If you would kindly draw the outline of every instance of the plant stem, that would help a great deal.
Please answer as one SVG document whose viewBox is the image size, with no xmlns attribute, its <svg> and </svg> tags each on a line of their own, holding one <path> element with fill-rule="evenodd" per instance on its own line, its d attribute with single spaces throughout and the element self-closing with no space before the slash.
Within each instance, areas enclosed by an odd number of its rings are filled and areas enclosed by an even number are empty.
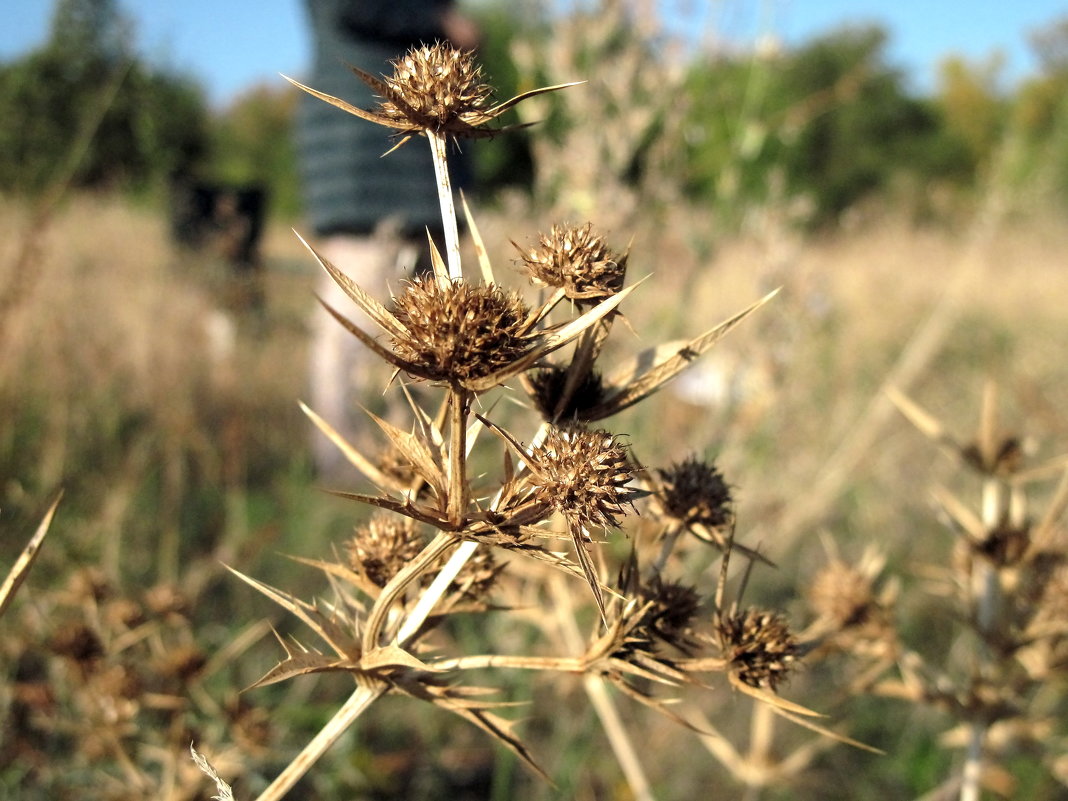
<svg viewBox="0 0 1068 801">
<path fill-rule="evenodd" d="M 971 592 L 973 596 L 975 623 L 980 638 L 978 658 L 980 674 L 989 673 L 991 657 L 987 644 L 996 629 L 1000 600 L 1000 582 L 996 566 L 982 558 L 975 558 Z M 960 791 L 960 801 L 980 801 L 983 753 L 987 724 L 982 721 L 974 721 L 969 725 L 968 744 Z M 995 531 L 1003 516 L 1004 508 L 1004 490 L 999 479 L 989 477 L 984 480 L 982 491 L 982 520 L 986 533 Z"/>
<path fill-rule="evenodd" d="M 449 487 L 447 515 L 451 524 L 457 528 L 461 526 L 467 511 L 469 499 L 469 490 L 466 475 L 467 429 L 472 393 L 462 388 L 456 387 L 450 389 L 449 408 L 449 430 L 448 477 Z"/>
<path fill-rule="evenodd" d="M 286 767 L 255 801 L 277 801 L 283 797 L 369 706 L 386 692 L 386 684 L 361 684 L 325 726 Z"/>
<path fill-rule="evenodd" d="M 651 786 L 645 774 L 636 750 L 601 677 L 593 674 L 587 674 L 584 678 L 584 688 L 597 714 L 618 762 L 636 801 L 656 801 Z M 568 649 L 576 652 L 582 650 L 582 638 L 572 611 L 571 599 L 560 576 L 554 575 L 550 584 L 558 613 L 561 633 Z"/>
<path fill-rule="evenodd" d="M 447 161 L 447 138 L 429 130 L 425 132 L 429 141 L 433 160 L 446 246 L 446 258 L 450 280 L 456 281 L 462 278 L 457 220 Z"/>
<path fill-rule="evenodd" d="M 495 654 L 483 654 L 457 657 L 434 662 L 431 667 L 444 670 L 463 670 L 493 668 L 501 668 L 525 670 L 541 670 L 572 673 L 581 673 L 586 669 L 586 660 L 580 657 L 550 657 Z"/>
<path fill-rule="evenodd" d="M 457 536 L 449 532 L 439 532 L 437 536 L 429 543 L 417 557 L 394 576 L 383 589 L 369 613 L 361 644 L 364 653 L 370 652 L 379 646 L 380 636 L 388 617 L 388 613 L 394 602 L 407 588 L 415 580 L 435 561 L 457 543 Z"/>
<path fill-rule="evenodd" d="M 415 635 L 439 600 L 478 547 L 478 543 L 473 541 L 464 541 L 456 550 L 428 588 L 420 597 L 416 605 L 400 627 L 397 638 L 402 646 Z"/>
</svg>

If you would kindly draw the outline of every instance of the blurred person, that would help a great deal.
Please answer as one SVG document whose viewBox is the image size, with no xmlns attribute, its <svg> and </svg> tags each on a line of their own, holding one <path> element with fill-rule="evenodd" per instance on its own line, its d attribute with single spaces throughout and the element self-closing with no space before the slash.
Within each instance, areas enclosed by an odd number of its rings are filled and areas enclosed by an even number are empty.
<svg viewBox="0 0 1068 801">
<path fill-rule="evenodd" d="M 393 144 L 381 127 L 362 121 L 310 95 L 302 96 L 297 117 L 297 141 L 307 216 L 316 238 L 315 249 L 380 301 L 415 269 L 429 267 L 427 232 L 440 244 L 442 226 L 431 157 L 426 143 L 416 138 L 382 158 Z M 461 49 L 475 49 L 480 34 L 476 25 L 457 10 L 452 0 L 304 0 L 313 39 L 313 66 L 303 83 L 363 108 L 371 108 L 379 101 L 348 67 L 355 66 L 373 74 L 392 74 L 392 63 L 412 47 L 444 40 Z M 310 407 L 354 444 L 360 419 L 358 404 L 369 400 L 369 371 L 381 368 L 381 362 L 319 306 L 313 316 L 310 355 Z M 318 475 L 337 478 L 346 461 L 338 449 L 316 430 L 311 450 Z M 321 271 L 317 291 L 323 300 L 362 326 L 367 321 L 325 271 Z M 467 173 L 463 159 L 449 159 L 455 186 L 463 186 Z"/>
</svg>

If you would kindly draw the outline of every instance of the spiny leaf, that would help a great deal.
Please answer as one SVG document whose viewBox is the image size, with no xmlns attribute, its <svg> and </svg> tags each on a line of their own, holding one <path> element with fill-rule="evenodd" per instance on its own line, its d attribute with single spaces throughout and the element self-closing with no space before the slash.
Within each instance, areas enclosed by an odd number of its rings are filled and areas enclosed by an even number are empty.
<svg viewBox="0 0 1068 801">
<path fill-rule="evenodd" d="M 465 194 L 461 191 L 460 195 L 469 233 L 471 237 L 479 263 L 483 281 L 488 286 L 496 283 L 488 253 L 469 207 Z"/>
<path fill-rule="evenodd" d="M 932 440 L 941 445 L 959 453 L 963 450 L 963 446 L 948 434 L 940 421 L 917 404 L 895 387 L 888 387 L 885 391 L 887 396 L 898 409 L 919 431 Z"/>
<path fill-rule="evenodd" d="M 387 421 L 367 411 L 368 416 L 375 422 L 386 435 L 397 450 L 414 469 L 419 476 L 429 484 L 439 498 L 445 498 L 447 481 L 443 468 L 423 439 L 413 434 L 398 428 Z"/>
<path fill-rule="evenodd" d="M 588 544 L 585 539 L 585 532 L 582 526 L 576 522 L 571 523 L 572 537 L 576 552 L 577 560 L 592 591 L 603 622 L 606 627 L 610 625 L 607 615 L 604 596 L 601 590 L 601 583 L 588 548 Z"/>
<path fill-rule="evenodd" d="M 486 116 L 495 117 L 506 111 L 521 102 L 532 97 L 551 92 L 579 85 L 586 83 L 586 81 L 575 81 L 546 87 L 542 87 L 519 94 L 495 106 L 486 112 Z M 533 123 L 528 123 L 522 127 L 526 127 Z"/>
<path fill-rule="evenodd" d="M 340 660 L 336 657 L 329 656 L 312 651 L 306 651 L 293 655 L 279 663 L 251 685 L 248 689 L 257 689 L 287 680 L 299 676 L 326 672 L 351 670 L 356 664 L 348 660 Z"/>
<path fill-rule="evenodd" d="M 409 338 L 410 334 L 407 328 L 380 303 L 365 292 L 350 278 L 342 272 L 297 233 L 298 238 L 345 293 L 377 324 L 386 332 L 399 339 Z"/>
<path fill-rule="evenodd" d="M 313 606 L 292 595 L 252 578 L 229 566 L 223 565 L 233 574 L 299 618 L 315 631 L 340 657 L 351 658 L 359 654 L 359 644 L 352 636 L 340 629 L 335 622 L 325 617 Z"/>
<path fill-rule="evenodd" d="M 60 491 L 50 505 L 40 523 L 9 572 L 0 588 L 0 616 L 2 616 L 13 599 L 15 594 L 24 581 L 33 565 L 49 529 L 62 495 Z"/>
<path fill-rule="evenodd" d="M 388 122 L 386 117 L 364 110 L 336 97 L 323 93 L 282 74 L 281 77 L 299 89 L 342 110 L 368 121 L 400 129 L 406 128 L 408 123 Z"/>
<path fill-rule="evenodd" d="M 501 717 L 489 711 L 491 705 L 483 703 L 473 704 L 464 698 L 471 695 L 470 688 L 463 690 L 454 687 L 446 688 L 421 683 L 413 684 L 401 683 L 398 688 L 415 698 L 427 701 L 472 723 L 487 733 L 517 756 L 531 769 L 546 781 L 551 781 L 547 775 L 534 760 L 526 746 L 513 734 L 514 722 Z"/>
<path fill-rule="evenodd" d="M 981 543 L 987 536 L 986 527 L 978 516 L 950 491 L 943 487 L 936 487 L 932 492 L 937 501 L 949 515 L 971 539 L 975 543 Z"/>
<path fill-rule="evenodd" d="M 401 494 L 406 489 L 405 485 L 382 471 L 361 453 L 327 422 L 302 402 L 298 404 L 303 412 L 323 434 L 335 444 L 348 460 L 352 464 L 358 469 L 375 485 Z"/>
<path fill-rule="evenodd" d="M 448 528 L 451 523 L 433 511 L 422 507 L 417 507 L 408 501 L 399 501 L 392 498 L 335 490 L 329 490 L 331 495 L 388 510 L 438 528 Z"/>
<path fill-rule="evenodd" d="M 428 672 L 438 670 L 422 661 L 406 650 L 395 645 L 387 645 L 378 647 L 364 655 L 360 662 L 361 667 L 368 671 L 388 671 L 398 669 L 405 669 Z"/>
<path fill-rule="evenodd" d="M 335 309 L 322 298 L 318 298 L 320 303 L 332 317 L 344 327 L 347 331 L 358 339 L 378 356 L 392 365 L 397 371 L 410 372 L 418 370 L 418 365 L 404 359 L 399 356 L 392 350 L 381 345 L 377 340 Z"/>
<path fill-rule="evenodd" d="M 583 414 L 584 420 L 593 421 L 613 415 L 640 401 L 657 390 L 688 366 L 721 339 L 743 320 L 770 300 L 778 293 L 776 289 L 736 315 L 697 337 L 682 344 L 670 343 L 643 352 L 608 378 L 607 385 L 619 388 L 617 392 Z"/>
</svg>

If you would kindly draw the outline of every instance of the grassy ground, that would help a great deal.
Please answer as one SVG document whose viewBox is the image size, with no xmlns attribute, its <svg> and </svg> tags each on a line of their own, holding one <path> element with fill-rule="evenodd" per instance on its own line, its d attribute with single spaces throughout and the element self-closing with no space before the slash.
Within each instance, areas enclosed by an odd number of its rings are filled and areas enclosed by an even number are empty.
<svg viewBox="0 0 1068 801">
<path fill-rule="evenodd" d="M 886 383 L 897 384 L 965 439 L 973 429 L 985 379 L 999 382 L 1006 417 L 1038 460 L 1068 450 L 1066 306 L 1068 231 L 1055 217 L 1027 214 L 971 229 L 923 228 L 884 214 L 848 230 L 806 237 L 768 220 L 729 240 L 700 239 L 702 211 L 682 208 L 666 225 L 609 232 L 622 246 L 633 233 L 631 276 L 653 275 L 624 310 L 636 335 L 617 339 L 621 353 L 667 337 L 694 336 L 779 286 L 778 298 L 734 332 L 700 365 L 653 401 L 612 421 L 612 428 L 629 434 L 646 464 L 661 467 L 695 453 L 713 453 L 736 492 L 740 542 L 761 547 L 781 569 L 754 573 L 747 597 L 806 615 L 799 600 L 826 555 L 826 540 L 854 557 L 870 542 L 884 549 L 902 584 L 903 629 L 919 631 L 929 612 L 919 563 L 946 561 L 952 542 L 931 508 L 930 486 L 946 481 L 966 493 L 953 467 L 884 400 Z M 36 253 L 0 329 L 0 553 L 9 565 L 57 487 L 66 492 L 50 538 L 14 613 L 19 634 L 4 644 L 5 670 L 10 677 L 57 632 L 47 611 L 77 607 L 58 597 L 81 569 L 98 569 L 118 594 L 137 598 L 148 587 L 174 581 L 196 600 L 184 632 L 219 650 L 271 609 L 218 567 L 220 559 L 283 588 L 314 579 L 275 552 L 322 556 L 366 513 L 316 490 L 307 459 L 310 427 L 295 403 L 305 394 L 307 322 L 314 309 L 312 262 L 285 226 L 272 227 L 266 240 L 267 302 L 262 318 L 228 309 L 226 275 L 209 257 L 181 256 L 170 249 L 161 217 L 110 196 L 70 200 L 41 231 L 28 233 L 26 210 L 11 200 L 0 205 L 0 282 L 29 235 Z M 350 740 L 298 797 L 430 798 L 447 782 L 454 798 L 628 798 L 628 793 L 578 685 L 521 680 L 509 688 L 516 698 L 532 699 L 527 730 L 558 788 L 532 780 L 472 728 L 392 700 L 356 728 L 366 747 Z M 764 798 L 915 797 L 944 778 L 954 757 L 936 744 L 946 722 L 935 713 L 884 700 L 850 699 L 834 689 L 835 670 L 820 665 L 798 677 L 786 694 L 828 713 L 852 735 L 887 750 L 883 758 L 836 746 L 793 782 L 769 788 Z M 690 798 L 725 775 L 695 736 L 646 711 L 623 705 L 659 798 Z M 272 770 L 270 752 L 291 753 L 339 685 L 306 677 L 284 691 L 255 691 L 244 699 L 269 710 L 275 729 L 244 792 Z M 38 778 L 65 774 L 66 747 L 82 742 L 69 733 L 32 746 L 8 735 L 3 762 L 9 793 L 32 750 Z M 278 655 L 268 637 L 203 685 L 208 695 L 247 686 Z M 721 689 L 706 706 L 728 738 L 745 743 L 753 716 L 749 701 Z M 535 235 L 487 213 L 483 233 L 498 265 L 513 257 L 511 240 Z M 1016 772 L 1031 799 L 1056 798 L 1059 791 L 1025 765 Z M 804 730 L 779 727 L 779 752 L 812 739 Z M 481 632 L 459 630 L 455 636 L 477 644 Z M 59 697 L 53 715 L 76 714 Z M 71 764 L 94 764 L 83 752 Z"/>
</svg>

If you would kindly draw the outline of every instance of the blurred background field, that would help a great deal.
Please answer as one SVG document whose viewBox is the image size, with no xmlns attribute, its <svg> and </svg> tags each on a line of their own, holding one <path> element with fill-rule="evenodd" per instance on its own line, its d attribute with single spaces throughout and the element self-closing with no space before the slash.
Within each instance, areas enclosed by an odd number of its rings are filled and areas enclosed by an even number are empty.
<svg viewBox="0 0 1068 801">
<path fill-rule="evenodd" d="M 1068 264 L 1068 18 L 1051 18 L 1032 38 L 1039 70 L 1009 86 L 995 56 L 978 64 L 947 53 L 935 87 L 920 95 L 886 58 L 887 35 L 875 27 L 837 29 L 792 47 L 673 49 L 652 5 L 603 1 L 565 10 L 477 4 L 486 37 L 485 65 L 503 97 L 532 86 L 578 79 L 589 82 L 522 112 L 541 126 L 475 146 L 479 177 L 473 212 L 498 270 L 506 274 L 516 250 L 556 220 L 593 221 L 621 249 L 631 242 L 631 279 L 652 276 L 624 307 L 633 351 L 664 338 L 695 336 L 778 286 L 781 293 L 655 399 L 610 421 L 653 467 L 711 453 L 736 491 L 739 541 L 767 553 L 779 568 L 754 573 L 749 598 L 785 607 L 800 629 L 810 616 L 803 599 L 832 542 L 853 558 L 875 543 L 901 585 L 898 611 L 904 631 L 948 626 L 930 607 L 931 579 L 917 565 L 947 562 L 953 542 L 930 500 L 935 483 L 973 492 L 884 396 L 888 385 L 902 389 L 966 440 L 976 426 L 984 381 L 997 381 L 1005 420 L 1037 462 L 1068 451 Z M 296 97 L 282 81 L 251 89 L 224 108 L 210 108 L 203 87 L 132 52 L 120 8 L 103 0 L 59 0 L 48 44 L 0 69 L 0 565 L 11 564 L 58 489 L 64 493 L 49 540 L 4 624 L 0 794 L 13 799 L 51 798 L 80 786 L 88 798 L 152 797 L 137 776 L 165 777 L 178 798 L 209 798 L 184 754 L 191 737 L 214 745 L 216 767 L 239 776 L 238 793 L 250 799 L 327 716 L 343 684 L 315 678 L 236 695 L 275 663 L 277 644 L 257 623 L 274 610 L 219 566 L 221 561 L 282 588 L 322 579 L 278 554 L 324 557 L 367 513 L 321 491 L 309 463 L 310 424 L 297 405 L 304 395 L 315 264 L 290 230 L 302 226 L 290 127 Z M 508 684 L 531 745 L 559 786 L 541 784 L 475 730 L 399 700 L 384 701 L 293 793 L 293 798 L 631 798 L 580 689 L 521 678 Z M 743 798 L 919 798 L 942 782 L 958 758 L 937 739 L 949 725 L 938 712 L 840 691 L 835 667 L 821 664 L 795 678 L 784 694 L 828 714 L 833 726 L 888 752 L 880 757 L 828 742 L 799 775 L 747 791 L 694 735 L 636 706 L 623 706 L 659 799 L 695 798 L 711 783 Z M 217 231 L 196 249 L 172 241 L 173 177 L 265 190 L 269 209 L 259 246 L 263 283 L 251 290 Z M 140 693 L 127 693 L 115 742 L 78 727 L 85 714 L 69 656 L 78 626 L 95 631 L 103 646 L 144 647 Z M 1008 768 L 1015 798 L 1063 799 L 1066 786 L 1024 750 Z M 723 686 L 708 709 L 723 732 L 746 742 L 752 705 Z M 155 625 L 134 645 L 119 633 L 122 601 Z M 777 746 L 784 754 L 811 735 L 782 728 Z M 476 649 L 484 632 L 459 625 L 455 637 Z M 367 489 L 354 469 L 348 489 Z M 1068 738 L 1061 720 L 1050 737 Z"/>
</svg>

